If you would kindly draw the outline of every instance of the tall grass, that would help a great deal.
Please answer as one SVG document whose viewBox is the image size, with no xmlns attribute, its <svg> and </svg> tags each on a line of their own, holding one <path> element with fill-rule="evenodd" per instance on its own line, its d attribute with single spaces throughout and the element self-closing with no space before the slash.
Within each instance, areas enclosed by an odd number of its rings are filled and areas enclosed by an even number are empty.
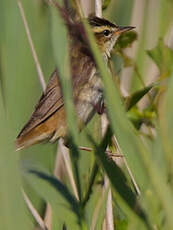
<svg viewBox="0 0 173 230">
<path fill-rule="evenodd" d="M 75 229 L 107 230 L 118 229 L 173 229 L 173 221 L 172 217 L 173 207 L 173 192 L 172 179 L 173 175 L 172 136 L 172 64 L 173 58 L 171 29 L 173 18 L 171 10 L 173 6 L 172 1 L 164 0 L 141 1 L 142 8 L 138 1 L 113 0 L 104 2 L 103 14 L 120 24 L 137 26 L 138 39 L 134 41 L 134 34 L 130 34 L 121 38 L 113 53 L 111 68 L 112 76 L 105 66 L 88 25 L 84 19 L 84 24 L 99 71 L 104 84 L 105 102 L 107 107 L 109 126 L 104 137 L 102 135 L 101 119 L 97 114 L 84 131 L 79 134 L 76 127 L 76 121 L 72 98 L 68 54 L 67 32 L 60 15 L 56 8 L 43 1 L 21 1 L 23 6 L 37 55 L 47 83 L 49 76 L 57 65 L 61 79 L 70 138 L 69 153 L 60 140 L 57 151 L 56 144 L 40 144 L 24 150 L 20 153 L 15 151 L 14 141 L 17 134 L 30 115 L 42 91 L 23 23 L 16 1 L 1 0 L 0 5 L 1 12 L 0 17 L 0 126 L 0 180 L 1 184 L 0 195 L 1 206 L 0 217 L 0 225 L 2 229 L 34 229 L 38 228 L 47 229 Z M 111 151 L 123 155 L 121 160 L 114 156 L 110 160 L 106 153 Z M 90 152 L 79 150 L 79 146 L 92 148 Z M 89 1 L 84 6 L 83 11 L 87 7 L 94 10 L 93 5 L 89 7 Z M 42 226 L 39 226 L 38 216 L 40 215 Z M 22 189 L 27 194 L 23 197 Z M 26 205 L 30 204 L 30 211 Z M 126 93 L 127 98 L 122 97 Z M 78 1 L 73 1 L 74 5 Z"/>
</svg>

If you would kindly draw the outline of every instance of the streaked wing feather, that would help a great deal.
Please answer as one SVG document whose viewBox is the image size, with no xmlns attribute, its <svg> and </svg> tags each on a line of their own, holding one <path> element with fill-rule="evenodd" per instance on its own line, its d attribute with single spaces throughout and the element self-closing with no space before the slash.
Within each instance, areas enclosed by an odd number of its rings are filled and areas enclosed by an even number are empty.
<svg viewBox="0 0 173 230">
<path fill-rule="evenodd" d="M 46 91 L 41 97 L 37 105 L 36 106 L 34 111 L 30 119 L 21 131 L 18 136 L 18 138 L 26 134 L 30 131 L 48 118 L 61 107 L 64 105 L 61 90 L 60 85 L 58 81 L 58 74 L 56 69 L 52 74 L 47 86 Z"/>
</svg>

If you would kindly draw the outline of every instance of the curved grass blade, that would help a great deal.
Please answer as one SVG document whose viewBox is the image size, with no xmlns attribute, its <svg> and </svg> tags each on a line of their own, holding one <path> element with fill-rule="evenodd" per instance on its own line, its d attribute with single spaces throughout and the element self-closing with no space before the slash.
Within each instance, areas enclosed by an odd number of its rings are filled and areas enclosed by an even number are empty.
<svg viewBox="0 0 173 230">
<path fill-rule="evenodd" d="M 153 87 L 153 85 L 150 85 L 140 90 L 135 92 L 135 93 L 130 96 L 126 98 L 125 99 L 125 106 L 127 111 L 129 110 L 141 100 L 143 96 L 145 96 Z"/>
<path fill-rule="evenodd" d="M 91 48 L 93 52 L 104 84 L 104 90 L 106 102 L 107 107 L 112 129 L 115 134 L 124 153 L 129 161 L 130 167 L 134 170 L 134 175 L 138 172 L 137 176 L 140 183 L 142 182 L 141 187 L 148 183 L 148 178 L 146 174 L 145 175 L 144 163 L 140 156 L 140 154 L 136 154 L 137 152 L 141 153 L 141 149 L 143 149 L 142 153 L 145 154 L 145 148 L 140 148 L 142 144 L 141 142 L 134 132 L 134 129 L 130 123 L 127 119 L 120 97 L 119 93 L 115 86 L 111 77 L 107 69 L 106 68 L 97 46 L 96 46 L 94 38 L 90 31 L 88 26 L 86 22 L 84 22 L 85 27 L 88 33 L 88 38 L 89 36 Z M 141 180 L 142 177 L 142 181 Z"/>
<path fill-rule="evenodd" d="M 58 179 L 45 173 L 34 170 L 30 170 L 29 172 L 36 175 L 40 178 L 46 181 L 59 192 L 64 199 L 69 203 L 71 208 L 75 213 L 78 217 L 79 219 L 80 215 L 79 212 L 80 208 L 79 204 L 75 198 L 69 191 L 66 186 L 61 183 Z"/>
<path fill-rule="evenodd" d="M 11 129 L 9 126 L 9 120 L 7 119 L 7 115 L 3 105 L 3 101 L 0 92 L 0 120 L 1 124 L 0 141 L 1 150 L 0 159 L 0 177 L 1 185 L 0 200 L 1 206 L 0 217 L 1 229 L 12 230 L 10 229 L 19 230 L 17 229 L 30 230 L 32 225 L 28 218 L 21 191 L 21 179 L 19 173 L 18 163 L 19 159 L 19 155 L 14 151 L 13 140 Z M 15 210 L 17 206 L 17 211 Z"/>
<path fill-rule="evenodd" d="M 66 111 L 66 115 L 67 123 L 69 134 L 69 145 L 71 152 L 71 157 L 74 175 L 78 191 L 78 195 L 80 200 L 81 200 L 81 186 L 79 172 L 78 163 L 80 155 L 77 146 L 79 146 L 78 142 L 79 138 L 78 135 L 78 131 L 76 123 L 76 119 L 73 102 L 71 77 L 69 59 L 69 48 L 68 43 L 69 41 L 68 36 L 68 32 L 66 28 L 63 20 L 61 16 L 62 12 L 60 11 L 62 10 L 61 6 L 57 3 L 55 3 L 55 7 L 51 7 L 52 29 L 52 38 L 54 51 L 55 59 L 57 63 L 58 67 L 62 89 L 65 109 Z"/>
<path fill-rule="evenodd" d="M 158 197 L 158 201 L 164 208 L 167 218 L 170 229 L 173 228 L 173 220 L 170 214 L 172 211 L 172 207 L 171 205 L 173 202 L 170 189 L 165 178 L 162 174 L 158 165 L 151 158 L 152 150 L 148 144 L 143 142 L 132 126 L 132 124 L 128 120 L 124 108 L 123 109 L 119 93 L 114 84 L 111 77 L 106 68 L 101 55 L 95 42 L 92 34 L 86 21 L 84 21 L 85 28 L 87 32 L 91 47 L 104 84 L 106 103 L 111 124 L 111 127 L 117 139 L 121 149 L 127 160 L 135 178 L 141 189 L 143 196 L 149 187 L 150 183 L 152 184 L 154 191 Z M 145 203 L 149 202 L 145 196 Z"/>
<path fill-rule="evenodd" d="M 92 170 L 89 181 L 89 184 L 85 195 L 82 201 L 82 205 L 85 206 L 89 199 L 91 195 L 93 187 L 98 171 L 99 168 L 97 163 L 95 162 L 93 167 Z"/>
<path fill-rule="evenodd" d="M 173 68 L 172 69 L 173 55 L 173 50 L 166 45 L 165 45 L 163 40 L 161 39 L 160 39 L 156 47 L 151 50 L 148 50 L 147 53 L 151 59 L 155 62 L 158 67 L 160 71 L 160 75 L 163 77 L 169 77 L 171 73 Z"/>
<path fill-rule="evenodd" d="M 26 179 L 42 198 L 50 204 L 52 208 L 53 222 L 53 230 L 56 229 L 64 224 L 71 229 L 75 230 L 76 229 L 86 229 L 82 226 L 85 226 L 83 219 L 83 214 L 81 210 L 81 207 L 79 203 L 76 199 L 71 193 L 66 186 L 62 184 L 59 180 L 47 173 L 42 171 L 38 171 L 34 169 L 30 169 L 29 172 L 25 173 L 24 175 Z"/>
<path fill-rule="evenodd" d="M 103 167 L 106 172 L 109 179 L 114 188 L 119 194 L 126 202 L 127 204 L 131 209 L 133 211 L 144 221 L 148 228 L 148 229 L 152 229 L 151 228 L 145 213 L 139 204 L 137 195 L 131 190 L 127 183 L 127 180 L 123 172 L 113 160 L 109 159 L 108 158 L 105 154 L 105 150 L 112 136 L 112 133 L 109 127 L 107 131 L 107 132 L 101 144 L 98 146 L 91 136 L 89 134 L 89 139 L 94 146 L 95 152 L 97 158 L 101 163 Z"/>
</svg>

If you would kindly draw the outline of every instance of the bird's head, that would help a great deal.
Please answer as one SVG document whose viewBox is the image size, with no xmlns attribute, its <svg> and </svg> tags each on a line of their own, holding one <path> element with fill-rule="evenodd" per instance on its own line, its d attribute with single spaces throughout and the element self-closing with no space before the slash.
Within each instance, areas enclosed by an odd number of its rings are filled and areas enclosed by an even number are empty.
<svg viewBox="0 0 173 230">
<path fill-rule="evenodd" d="M 110 55 L 110 53 L 114 46 L 119 36 L 123 33 L 130 30 L 134 29 L 136 27 L 128 26 L 117 26 L 116 24 L 112 23 L 105 19 L 97 17 L 89 17 L 89 23 L 91 26 L 91 27 L 96 39 L 96 41 L 103 55 L 106 55 L 108 58 Z"/>
</svg>

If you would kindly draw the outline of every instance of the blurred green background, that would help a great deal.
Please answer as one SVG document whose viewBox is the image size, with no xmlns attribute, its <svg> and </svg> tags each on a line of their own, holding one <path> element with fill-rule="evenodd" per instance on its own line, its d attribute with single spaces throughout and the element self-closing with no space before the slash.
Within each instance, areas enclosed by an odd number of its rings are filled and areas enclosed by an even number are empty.
<svg viewBox="0 0 173 230">
<path fill-rule="evenodd" d="M 77 203 L 68 173 L 63 162 L 60 166 L 60 174 L 59 178 L 66 186 L 67 191 L 60 188 L 58 182 L 52 181 L 57 149 L 57 143 L 51 144 L 45 143 L 34 146 L 20 152 L 15 152 L 15 140 L 18 133 L 30 116 L 42 92 L 36 69 L 18 6 L 16 0 L 0 0 L 0 7 L 0 142 L 0 201 L 1 205 L 0 216 L 0 229 L 36 229 L 38 225 L 27 208 L 22 196 L 21 187 L 23 187 L 29 198 L 44 220 L 46 205 L 45 200 L 52 204 L 52 228 L 49 225 L 48 229 L 103 229 L 110 230 L 109 226 L 105 223 L 107 219 L 106 215 L 107 198 L 110 186 L 103 186 L 105 179 L 112 182 L 112 200 L 114 229 L 173 229 L 173 223 L 171 219 L 173 189 L 172 184 L 172 137 L 172 92 L 173 83 L 170 77 L 172 73 L 173 55 L 172 49 L 173 45 L 173 16 L 172 12 L 173 6 L 173 0 L 115 0 L 107 1 L 107 7 L 103 12 L 104 17 L 121 25 L 129 25 L 136 26 L 136 31 L 138 35 L 138 39 L 125 49 L 121 49 L 122 52 L 113 52 L 112 63 L 113 71 L 117 78 L 119 87 L 123 96 L 129 95 L 151 83 L 162 80 L 158 87 L 153 93 L 148 103 L 148 96 L 139 102 L 139 107 L 135 106 L 127 113 L 133 124 L 140 123 L 141 127 L 137 131 L 130 129 L 124 132 L 123 119 L 128 123 L 128 118 L 121 118 L 121 111 L 109 110 L 113 132 L 116 134 L 124 155 L 127 151 L 127 159 L 141 189 L 142 197 L 136 198 L 139 202 L 141 210 L 135 211 L 135 205 L 131 205 L 130 198 L 124 198 L 129 193 L 123 193 L 123 189 L 116 188 L 117 184 L 121 184 L 121 180 L 114 184 L 113 180 L 115 175 L 122 179 L 126 176 L 127 189 L 131 189 L 129 194 L 135 194 L 131 181 L 125 166 L 110 169 L 103 155 L 97 156 L 97 147 L 95 150 L 95 154 L 81 150 L 75 161 L 71 160 L 76 184 L 80 184 L 83 201 L 91 183 L 92 190 L 84 208 L 82 205 L 82 201 Z M 53 20 L 52 11 L 45 0 L 21 0 L 35 47 L 45 78 L 46 82 L 56 66 L 56 53 L 59 55 L 55 47 L 56 36 L 64 37 L 55 33 L 54 28 L 56 24 Z M 100 119 L 97 114 L 87 129 L 94 133 L 93 137 L 100 140 Z M 81 146 L 91 146 L 90 142 L 86 137 L 85 133 L 81 133 L 79 142 Z M 27 173 L 29 168 L 45 172 L 44 176 Z M 79 179 L 76 179 L 75 171 L 73 167 L 77 161 L 78 167 Z M 112 117 L 116 114 L 119 126 L 115 127 Z M 70 197 L 75 202 L 64 200 L 63 193 Z M 144 131 L 143 146 L 138 140 Z M 92 4 L 89 0 L 84 2 L 84 11 L 86 6 Z M 95 163 L 99 159 L 98 170 Z M 71 157 L 76 156 L 72 150 Z M 132 131 L 134 139 L 129 135 Z M 122 103 L 116 99 L 118 105 Z M 156 177 L 159 168 L 160 174 Z M 94 174 L 94 182 L 91 181 Z M 105 170 L 108 176 L 105 176 Z"/>
</svg>

